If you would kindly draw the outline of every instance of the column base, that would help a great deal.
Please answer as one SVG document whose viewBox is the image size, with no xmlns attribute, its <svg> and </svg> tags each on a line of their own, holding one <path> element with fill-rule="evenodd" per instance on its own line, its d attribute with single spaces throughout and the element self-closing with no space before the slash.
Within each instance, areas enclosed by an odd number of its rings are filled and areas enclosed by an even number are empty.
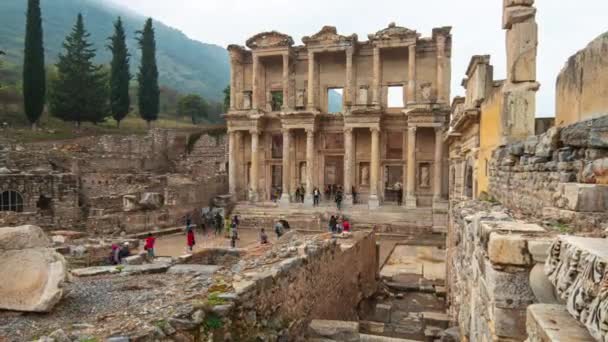
<svg viewBox="0 0 608 342">
<path fill-rule="evenodd" d="M 343 198 L 342 206 L 345 207 L 352 207 L 354 203 L 353 202 L 353 198 L 352 194 L 345 194 Z"/>
<path fill-rule="evenodd" d="M 258 193 L 252 190 L 249 190 L 248 194 L 248 198 L 250 202 L 258 202 Z"/>
<path fill-rule="evenodd" d="M 407 196 L 405 200 L 405 208 L 408 209 L 413 209 L 417 208 L 417 198 L 414 196 Z"/>
<path fill-rule="evenodd" d="M 290 196 L 289 194 L 285 193 L 284 192 L 281 196 L 279 203 L 281 207 L 289 207 L 290 203 L 291 203 Z"/>
<path fill-rule="evenodd" d="M 314 205 L 314 199 L 312 194 L 306 194 L 304 200 L 304 206 L 308 208 L 312 208 Z"/>
<path fill-rule="evenodd" d="M 370 210 L 377 209 L 380 207 L 380 203 L 379 199 L 377 195 L 370 195 L 368 201 L 368 206 Z"/>
</svg>

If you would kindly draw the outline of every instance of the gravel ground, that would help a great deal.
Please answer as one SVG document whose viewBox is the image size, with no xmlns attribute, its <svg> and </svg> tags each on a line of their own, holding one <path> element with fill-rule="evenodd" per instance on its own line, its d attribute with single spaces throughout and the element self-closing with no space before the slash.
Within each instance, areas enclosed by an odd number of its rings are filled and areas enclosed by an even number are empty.
<svg viewBox="0 0 608 342">
<path fill-rule="evenodd" d="M 61 328 L 75 337 L 115 335 L 119 332 L 139 331 L 148 326 L 149 322 L 160 321 L 175 314 L 180 304 L 205 293 L 205 289 L 210 285 L 210 280 L 186 275 L 155 274 L 155 275 L 121 276 L 102 276 L 86 278 L 76 278 L 66 287 L 67 293 L 51 313 L 45 314 L 23 313 L 0 311 L 0 342 L 9 341 L 31 341 Z"/>
</svg>

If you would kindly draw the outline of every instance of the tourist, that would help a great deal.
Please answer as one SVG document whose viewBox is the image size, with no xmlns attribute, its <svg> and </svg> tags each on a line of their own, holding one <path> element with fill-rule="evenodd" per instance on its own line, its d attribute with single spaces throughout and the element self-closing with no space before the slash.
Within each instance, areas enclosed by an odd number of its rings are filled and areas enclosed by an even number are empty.
<svg viewBox="0 0 608 342">
<path fill-rule="evenodd" d="M 356 204 L 357 202 L 357 196 L 358 194 L 355 187 L 356 186 L 352 186 L 352 188 L 351 193 L 352 191 L 353 204 Z"/>
<path fill-rule="evenodd" d="M 154 250 L 155 242 L 155 237 L 150 233 L 148 233 L 148 235 L 146 239 L 145 240 L 144 250 L 146 250 L 148 257 L 148 258 L 153 259 L 155 256 Z"/>
<path fill-rule="evenodd" d="M 237 228 L 240 222 L 239 219 L 237 215 L 236 214 L 233 218 L 231 223 L 233 227 Z"/>
<path fill-rule="evenodd" d="M 192 222 L 190 214 L 187 214 L 186 219 L 186 228 L 188 229 L 191 225 Z"/>
<path fill-rule="evenodd" d="M 125 242 L 120 250 L 118 254 L 118 263 L 121 263 L 123 260 L 131 255 L 129 242 Z"/>
<path fill-rule="evenodd" d="M 332 233 L 335 233 L 336 231 L 337 221 L 336 217 L 332 215 L 330 218 L 329 223 L 329 228 Z"/>
<path fill-rule="evenodd" d="M 190 225 L 187 229 L 187 243 L 188 249 L 191 253 L 193 250 L 193 248 L 195 244 L 195 236 L 194 231 Z"/>
<path fill-rule="evenodd" d="M 299 186 L 296 190 L 295 194 L 296 198 L 296 201 L 299 202 L 300 202 L 301 192 L 300 188 Z"/>
<path fill-rule="evenodd" d="M 274 226 L 274 229 L 277 236 L 277 239 L 281 238 L 281 237 L 284 233 L 284 229 L 282 224 L 281 221 L 277 221 Z"/>
<path fill-rule="evenodd" d="M 120 247 L 116 244 L 112 244 L 111 249 L 110 262 L 111 264 L 116 265 L 120 263 L 120 258 L 119 254 L 120 252 Z"/>
<path fill-rule="evenodd" d="M 215 215 L 215 235 L 221 235 L 222 231 L 223 223 L 223 219 L 219 212 L 218 211 Z"/>
<path fill-rule="evenodd" d="M 400 183 L 398 183 L 396 184 L 397 192 L 397 203 L 400 207 L 402 205 L 403 195 L 403 189 Z"/>
<path fill-rule="evenodd" d="M 331 193 L 331 189 L 329 185 L 326 185 L 324 193 L 326 198 L 326 200 L 330 200 Z"/>
<path fill-rule="evenodd" d="M 350 223 L 346 217 L 343 217 L 342 227 L 344 232 L 350 232 L 351 227 L 350 224 Z"/>
<path fill-rule="evenodd" d="M 266 229 L 262 228 L 260 234 L 260 242 L 262 245 L 267 244 L 269 243 L 267 233 L 266 235 L 265 230 Z"/>
<path fill-rule="evenodd" d="M 315 187 L 313 191 L 313 206 L 319 206 L 320 198 L 320 192 L 318 188 L 319 187 Z"/>
<path fill-rule="evenodd" d="M 234 248 L 236 247 L 236 242 L 238 239 L 238 232 L 237 225 L 235 224 L 233 224 L 231 231 L 231 247 Z"/>
<path fill-rule="evenodd" d="M 335 196 L 335 200 L 337 207 L 338 210 L 341 210 L 343 197 L 341 189 L 338 189 Z"/>
<path fill-rule="evenodd" d="M 304 203 L 305 199 L 306 190 L 305 189 L 303 185 L 300 186 L 301 202 Z"/>
</svg>

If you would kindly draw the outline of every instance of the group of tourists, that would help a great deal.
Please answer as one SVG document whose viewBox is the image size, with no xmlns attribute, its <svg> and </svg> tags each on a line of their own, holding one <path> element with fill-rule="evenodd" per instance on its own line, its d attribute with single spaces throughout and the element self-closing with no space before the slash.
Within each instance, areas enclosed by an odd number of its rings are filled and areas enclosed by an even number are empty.
<svg viewBox="0 0 608 342">
<path fill-rule="evenodd" d="M 339 234 L 343 232 L 350 232 L 351 228 L 351 226 L 349 220 L 344 216 L 336 216 L 332 215 L 330 218 L 328 226 L 329 226 L 329 230 L 334 234 Z"/>
</svg>

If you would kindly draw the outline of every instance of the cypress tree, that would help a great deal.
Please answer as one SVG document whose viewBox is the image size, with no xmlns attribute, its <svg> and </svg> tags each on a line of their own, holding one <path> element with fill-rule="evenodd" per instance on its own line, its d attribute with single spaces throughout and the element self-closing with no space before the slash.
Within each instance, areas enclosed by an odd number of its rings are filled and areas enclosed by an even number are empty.
<svg viewBox="0 0 608 342">
<path fill-rule="evenodd" d="M 159 111 L 159 98 L 160 92 L 158 82 L 158 72 L 156 60 L 156 49 L 155 36 L 151 17 L 146 22 L 143 31 L 138 31 L 139 36 L 138 41 L 141 51 L 141 62 L 138 77 L 138 97 L 139 111 L 141 116 L 147 123 L 150 129 L 151 122 L 157 120 Z"/>
<path fill-rule="evenodd" d="M 28 0 L 28 4 L 26 22 L 26 30 L 23 69 L 23 90 L 24 108 L 26 116 L 34 129 L 44 109 L 46 89 L 44 52 L 43 41 L 43 33 L 40 4 L 40 0 Z"/>
<path fill-rule="evenodd" d="M 95 50 L 88 40 L 90 35 L 85 29 L 82 15 L 78 14 L 77 22 L 63 44 L 65 53 L 59 55 L 59 60 L 57 64 L 57 78 L 51 83 L 50 102 L 50 108 L 53 115 L 63 120 L 76 122 L 79 127 L 82 122 L 100 123 L 104 121 L 108 115 L 108 95 L 107 76 L 101 66 L 97 66 L 92 63 L 95 56 Z"/>
<path fill-rule="evenodd" d="M 129 69 L 129 55 L 126 43 L 126 37 L 123 25 L 120 16 L 114 24 L 115 31 L 113 36 L 109 38 L 111 44 L 107 47 L 112 51 L 112 57 L 110 77 L 110 103 L 112 115 L 117 122 L 118 127 L 120 127 L 120 123 L 127 115 L 130 108 L 129 85 L 131 77 Z"/>
</svg>

